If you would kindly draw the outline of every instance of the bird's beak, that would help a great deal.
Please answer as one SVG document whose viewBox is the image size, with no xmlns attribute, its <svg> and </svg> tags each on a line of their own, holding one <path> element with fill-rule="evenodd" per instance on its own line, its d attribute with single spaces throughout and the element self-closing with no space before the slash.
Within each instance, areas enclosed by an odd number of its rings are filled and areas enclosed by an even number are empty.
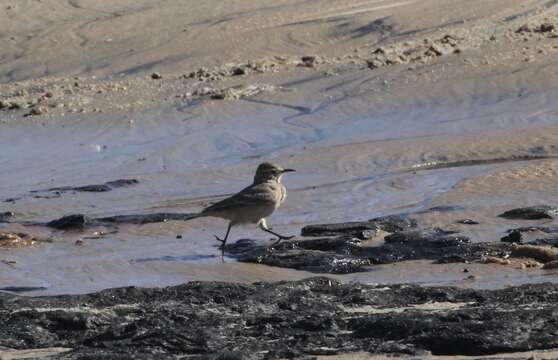
<svg viewBox="0 0 558 360">
<path fill-rule="evenodd" d="M 293 169 L 284 169 L 283 168 L 282 173 L 291 172 L 295 172 L 295 170 Z"/>
</svg>

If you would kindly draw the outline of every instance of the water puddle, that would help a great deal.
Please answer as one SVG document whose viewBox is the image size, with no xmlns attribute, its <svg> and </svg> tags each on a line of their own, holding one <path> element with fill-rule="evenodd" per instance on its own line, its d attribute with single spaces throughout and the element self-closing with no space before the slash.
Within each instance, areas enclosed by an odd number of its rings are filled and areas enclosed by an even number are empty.
<svg viewBox="0 0 558 360">
<path fill-rule="evenodd" d="M 502 196 L 498 202 L 486 202 L 482 197 L 472 200 L 452 195 L 460 182 L 537 163 L 543 166 L 555 155 L 550 147 L 530 152 L 529 135 L 517 129 L 517 139 L 510 139 L 513 128 L 518 126 L 513 117 L 510 129 L 493 132 L 491 142 L 481 146 L 482 141 L 462 133 L 464 128 L 477 129 L 482 127 L 480 122 L 448 122 L 446 107 L 430 108 L 428 117 L 418 119 L 427 111 L 391 113 L 372 118 L 369 114 L 347 113 L 348 102 L 327 102 L 303 109 L 270 105 L 254 101 L 214 106 L 199 104 L 180 111 L 165 109 L 111 116 L 99 114 L 81 120 L 69 119 L 39 124 L 26 120 L 4 124 L 0 136 L 0 200 L 0 213 L 13 212 L 0 226 L 0 232 L 18 231 L 55 238 L 53 242 L 14 248 L 0 248 L 0 290 L 34 294 L 59 293 L 77 293 L 124 285 L 161 286 L 194 280 L 251 281 L 292 280 L 314 275 L 307 272 L 241 263 L 220 255 L 214 235 L 223 236 L 227 223 L 218 219 L 189 219 L 183 215 L 198 212 L 205 206 L 241 189 L 251 181 L 258 162 L 271 159 L 298 171 L 283 179 L 289 191 L 287 202 L 267 220 L 280 233 L 297 235 L 306 224 L 363 220 L 388 214 L 416 212 L 421 221 L 427 224 L 445 226 L 465 217 L 478 220 L 480 225 L 459 225 L 461 230 L 475 241 L 494 240 L 516 222 L 499 219 L 494 216 L 499 209 L 521 201 L 517 196 Z M 427 272 L 417 273 L 415 262 L 390 266 L 380 266 L 370 272 L 336 277 L 346 281 L 381 282 L 414 282 L 426 284 L 457 284 L 479 287 L 500 286 L 543 278 L 541 272 L 490 267 L 497 275 L 485 270 L 489 265 L 479 267 L 480 276 L 474 281 L 467 280 L 461 269 L 421 264 Z M 83 214 L 92 219 L 120 219 L 109 224 L 101 223 L 81 231 L 54 230 L 30 224 L 45 223 L 69 214 Z M 266 244 L 271 237 L 254 227 L 233 227 L 231 239 L 252 238 Z M 162 214 L 158 222 L 131 221 L 136 214 Z M 534 199 L 545 199 L 543 191 L 533 195 Z M 459 119 L 464 113 L 452 115 Z"/>
</svg>

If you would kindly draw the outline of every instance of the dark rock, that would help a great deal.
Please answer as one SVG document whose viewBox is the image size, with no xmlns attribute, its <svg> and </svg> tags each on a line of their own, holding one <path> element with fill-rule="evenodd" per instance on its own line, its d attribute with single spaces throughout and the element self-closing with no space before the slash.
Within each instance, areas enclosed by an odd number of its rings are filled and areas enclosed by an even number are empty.
<svg viewBox="0 0 558 360">
<path fill-rule="evenodd" d="M 7 221 L 15 215 L 14 213 L 10 211 L 5 211 L 7 212 L 0 213 L 0 223 L 9 222 Z"/>
<path fill-rule="evenodd" d="M 313 67 L 317 64 L 318 60 L 319 59 L 315 56 L 302 56 L 301 58 L 302 66 L 309 67 Z"/>
<path fill-rule="evenodd" d="M 509 219 L 534 220 L 543 219 L 551 219 L 558 214 L 558 210 L 555 206 L 541 205 L 540 206 L 536 206 L 520 208 L 513 209 L 505 212 L 497 216 Z"/>
<path fill-rule="evenodd" d="M 152 73 L 151 76 L 152 79 L 156 79 L 157 80 L 162 79 L 162 75 L 156 72 L 154 73 Z"/>
<path fill-rule="evenodd" d="M 45 224 L 39 223 L 34 225 L 45 225 L 53 228 L 66 230 L 67 229 L 73 229 L 82 230 L 86 227 L 92 225 L 107 225 L 112 226 L 115 224 L 141 224 L 165 222 L 173 220 L 176 221 L 183 221 L 195 218 L 198 214 L 186 213 L 156 213 L 152 214 L 142 214 L 118 215 L 96 218 L 91 218 L 82 214 L 74 214 L 65 216 L 59 219 L 53 220 Z"/>
<path fill-rule="evenodd" d="M 418 226 L 416 221 L 404 215 L 391 215 L 389 216 L 375 218 L 368 221 L 358 222 L 351 222 L 331 224 L 325 224 L 311 225 L 303 227 L 301 231 L 301 236 L 324 236 L 347 235 L 354 236 L 364 240 L 372 234 L 379 230 L 390 232 L 400 231 Z"/>
<path fill-rule="evenodd" d="M 410 230 L 408 231 L 398 232 L 387 236 L 383 239 L 387 243 L 418 243 L 424 246 L 427 242 L 433 246 L 445 247 L 450 246 L 459 246 L 470 241 L 467 237 L 444 232 L 443 230 L 427 231 Z"/>
<path fill-rule="evenodd" d="M 558 233 L 558 227 L 538 226 L 529 226 L 525 227 L 521 227 L 507 230 L 508 234 L 509 233 L 516 231 L 523 233 L 524 232 L 534 232 L 538 231 L 551 234 Z"/>
<path fill-rule="evenodd" d="M 430 208 L 423 212 L 449 212 L 453 211 L 462 210 L 464 209 L 464 207 L 456 205 L 442 205 L 438 206 L 435 206 Z"/>
<path fill-rule="evenodd" d="M 365 266 L 370 265 L 370 261 L 366 258 L 351 255 L 358 246 L 359 240 L 347 237 L 286 241 L 273 246 L 258 246 L 254 241 L 243 239 L 225 247 L 226 251 L 238 258 L 241 262 L 259 263 L 273 266 L 297 269 L 321 273 L 334 273 L 341 274 L 365 271 Z"/>
<path fill-rule="evenodd" d="M 76 187 L 67 188 L 64 190 L 71 190 L 81 192 L 106 192 L 111 190 L 111 187 L 105 184 L 101 184 L 99 185 L 88 185 Z"/>
<path fill-rule="evenodd" d="M 231 74 L 234 76 L 246 75 L 246 69 L 242 67 L 235 67 L 231 70 Z"/>
<path fill-rule="evenodd" d="M 141 224 L 164 222 L 173 220 L 178 221 L 189 220 L 195 217 L 197 214 L 185 213 L 156 213 L 152 214 L 123 215 L 117 215 L 113 216 L 98 218 L 94 219 L 98 222 L 113 223 Z"/>
<path fill-rule="evenodd" d="M 531 25 L 527 23 L 522 25 L 516 30 L 516 33 L 528 33 L 533 31 L 533 29 Z"/>
<path fill-rule="evenodd" d="M 384 264 L 409 260 L 432 260 L 439 263 L 445 263 L 477 261 L 483 256 L 504 256 L 510 253 L 510 247 L 508 244 L 476 243 L 470 243 L 468 238 L 464 236 L 453 234 L 445 234 L 442 232 L 408 231 L 406 232 L 393 234 L 385 238 L 386 244 L 379 247 L 372 247 L 362 248 L 358 255 L 367 257 L 375 264 Z"/>
<path fill-rule="evenodd" d="M 379 230 L 377 224 L 369 221 L 363 222 L 351 222 L 331 224 L 325 224 L 309 225 L 302 228 L 301 233 L 302 236 L 332 236 L 342 234 L 355 236 L 361 239 L 365 239 L 370 233 L 374 233 Z"/>
<path fill-rule="evenodd" d="M 546 238 L 538 239 L 531 241 L 528 242 L 528 244 L 533 245 L 545 245 L 554 247 L 558 247 L 558 237 L 552 237 L 550 238 Z"/>
<path fill-rule="evenodd" d="M 556 29 L 556 25 L 551 23 L 544 23 L 540 25 L 534 30 L 537 32 L 545 33 L 546 32 L 554 32 Z"/>
<path fill-rule="evenodd" d="M 456 223 L 467 225 L 477 225 L 480 223 L 476 221 L 471 219 L 459 219 L 461 220 L 457 220 Z"/>
<path fill-rule="evenodd" d="M 82 214 L 75 214 L 71 215 L 68 215 L 58 219 L 47 222 L 46 226 L 57 229 L 64 230 L 73 230 L 71 229 L 80 230 L 84 230 L 85 226 L 89 225 L 93 223 L 92 219 Z"/>
<path fill-rule="evenodd" d="M 111 187 L 111 188 L 115 188 L 126 187 L 135 185 L 139 183 L 139 181 L 135 179 L 117 179 L 119 180 L 109 181 L 104 184 L 107 185 Z"/>
<path fill-rule="evenodd" d="M 366 60 L 367 66 L 368 68 L 373 70 L 374 69 L 379 68 L 385 65 L 383 62 L 377 59 L 368 59 Z"/>
<path fill-rule="evenodd" d="M 301 358 L 311 355 L 331 355 L 364 351 L 375 354 L 420 356 L 429 352 L 436 355 L 465 355 L 482 356 L 506 352 L 517 352 L 557 348 L 558 285 L 546 283 L 487 291 L 446 287 L 426 288 L 415 285 L 374 286 L 355 283 L 345 284 L 323 277 L 294 282 L 239 284 L 199 282 L 164 288 L 145 289 L 132 287 L 105 290 L 95 294 L 45 297 L 23 297 L 0 292 L 0 347 L 18 349 L 65 347 L 74 349 L 60 356 L 64 359 L 165 359 L 185 357 L 200 359 L 262 359 Z"/>
<path fill-rule="evenodd" d="M 408 229 L 417 227 L 417 221 L 405 215 L 389 215 L 382 217 L 374 218 L 368 221 L 375 223 L 378 227 L 380 229 L 384 231 L 389 232 L 403 231 Z"/>
<path fill-rule="evenodd" d="M 47 108 L 41 106 L 37 106 L 37 107 L 32 108 L 29 113 L 24 114 L 24 117 L 33 116 L 37 116 L 45 114 L 48 112 Z"/>
<path fill-rule="evenodd" d="M 520 231 L 514 230 L 507 235 L 501 238 L 502 243 L 503 242 L 514 243 L 521 243 L 522 241 L 522 234 Z"/>
<path fill-rule="evenodd" d="M 86 192 L 104 192 L 109 191 L 115 188 L 126 187 L 135 185 L 139 183 L 139 181 L 135 179 L 117 179 L 119 180 L 109 181 L 103 184 L 98 184 L 78 186 L 71 186 L 48 188 L 50 189 L 32 191 L 32 193 L 45 192 L 65 192 L 69 191 Z"/>
<path fill-rule="evenodd" d="M 343 273 L 368 270 L 370 264 L 384 264 L 410 260 L 432 260 L 439 263 L 478 261 L 484 256 L 504 257 L 510 254 L 511 249 L 510 244 L 500 243 L 471 243 L 467 237 L 439 229 L 433 230 L 408 230 L 394 233 L 385 237 L 385 245 L 370 247 L 361 245 L 360 239 L 352 236 L 342 235 L 338 237 L 283 241 L 277 245 L 267 246 L 259 245 L 255 242 L 250 240 L 240 240 L 236 243 L 228 245 L 225 250 L 240 261 L 266 264 L 272 266 L 292 268 L 321 273 Z"/>
</svg>

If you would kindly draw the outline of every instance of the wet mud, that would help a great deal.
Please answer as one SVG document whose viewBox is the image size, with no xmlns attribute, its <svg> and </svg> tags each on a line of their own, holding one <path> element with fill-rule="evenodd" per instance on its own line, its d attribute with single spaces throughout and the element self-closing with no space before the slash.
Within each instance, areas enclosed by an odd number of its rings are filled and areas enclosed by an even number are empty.
<svg viewBox="0 0 558 360">
<path fill-rule="evenodd" d="M 102 184 L 97 184 L 74 186 L 55 187 L 41 190 L 31 190 L 28 194 L 16 197 L 11 197 L 4 200 L 7 203 L 13 203 L 26 197 L 31 197 L 37 199 L 50 199 L 59 197 L 68 192 L 90 192 L 94 193 L 107 192 L 117 188 L 133 186 L 139 183 L 139 181 L 135 179 L 119 179 L 117 180 L 109 181 Z M 2 222 L 2 214 L 0 214 L 0 222 Z"/>
<path fill-rule="evenodd" d="M 151 358 L 155 356 L 163 359 L 181 356 L 198 359 L 269 359 L 313 357 L 319 355 L 333 355 L 361 351 L 371 354 L 414 355 L 468 355 L 477 356 L 557 347 L 556 324 L 558 286 L 549 284 L 528 285 L 498 290 L 476 290 L 447 287 L 422 287 L 414 285 L 381 285 L 343 284 L 331 279 L 321 277 L 292 282 L 241 284 L 212 282 L 197 282 L 165 288 L 118 288 L 87 295 L 43 297 L 32 298 L 0 293 L 0 347 L 11 349 L 62 347 L 68 350 L 57 357 L 63 359 Z"/>
<path fill-rule="evenodd" d="M 307 2 L 287 1 L 272 7 L 241 0 L 232 7 L 215 6 L 215 0 L 184 6 L 179 2 L 156 2 L 147 7 L 129 0 L 117 4 L 108 0 L 91 7 L 35 2 L 9 5 L 0 16 L 7 37 L 2 48 L 0 112 L 0 200 L 0 232 L 58 239 L 55 243 L 20 242 L 26 246 L 1 248 L 0 287 L 48 287 L 31 295 L 95 291 L 109 287 L 170 285 L 193 280 L 251 281 L 300 279 L 314 272 L 335 273 L 342 281 L 387 282 L 406 281 L 440 285 L 457 282 L 460 286 L 493 287 L 558 280 L 552 272 L 505 267 L 511 244 L 553 247 L 555 234 L 538 231 L 505 232 L 525 226 L 556 226 L 555 211 L 549 208 L 498 218 L 505 210 L 548 203 L 558 195 L 555 184 L 558 168 L 556 84 L 556 6 L 545 0 L 526 3 L 516 0 L 460 0 L 441 10 L 438 1 L 406 2 Z M 284 179 L 289 198 L 267 221 L 280 234 L 304 234 L 291 243 L 274 245 L 257 227 L 234 227 L 230 241 L 250 238 L 228 249 L 221 263 L 213 235 L 222 236 L 227 224 L 219 219 L 187 220 L 213 200 L 240 190 L 251 181 L 256 164 L 269 159 L 298 170 L 295 176 Z M 390 214 L 412 214 L 398 223 L 366 220 Z M 463 260 L 477 280 L 463 281 Z M 8 235 L 6 245 L 20 239 Z M 243 255 L 252 262 L 236 262 Z"/>
<path fill-rule="evenodd" d="M 556 252 L 552 247 L 558 245 L 558 237 L 553 236 L 524 240 L 522 233 L 537 232 L 547 234 L 558 232 L 555 227 L 541 226 L 521 227 L 508 230 L 507 234 L 498 241 L 474 242 L 467 236 L 456 230 L 450 230 L 438 227 L 430 228 L 420 225 L 414 217 L 426 212 L 422 211 L 415 213 L 385 216 L 366 221 L 310 225 L 304 226 L 301 230 L 301 236 L 293 240 L 276 241 L 264 243 L 251 239 L 242 239 L 226 245 L 224 252 L 238 261 L 306 271 L 316 273 L 347 274 L 369 271 L 374 265 L 389 264 L 414 260 L 429 260 L 436 264 L 463 263 L 497 263 L 509 266 L 511 257 L 533 259 L 541 267 L 545 264 L 558 259 Z M 111 232 L 95 231 L 93 236 L 83 236 L 83 239 L 97 239 L 111 233 L 117 233 L 120 225 L 142 225 L 175 221 L 187 221 L 196 218 L 195 213 L 152 213 L 150 214 L 132 214 L 93 218 L 82 214 L 69 215 L 44 223 L 34 223 L 33 226 L 44 226 L 59 230 L 68 230 L 88 233 L 87 229 L 102 226 L 109 228 Z M 2 247 L 31 245 L 36 243 L 37 239 L 27 234 L 5 234 Z M 538 207 L 516 208 L 504 213 L 511 214 L 527 214 L 530 219 L 533 213 L 547 212 L 552 206 L 536 206 Z M 370 244 L 370 239 L 376 239 L 379 235 L 382 239 Z M 441 208 L 432 208 L 429 212 L 440 212 Z M 465 225 L 470 225 L 471 221 L 461 221 Z M 182 235 L 177 235 L 177 239 L 181 239 Z M 445 227 L 451 228 L 451 223 Z M 83 240 L 77 240 L 82 244 Z"/>
</svg>

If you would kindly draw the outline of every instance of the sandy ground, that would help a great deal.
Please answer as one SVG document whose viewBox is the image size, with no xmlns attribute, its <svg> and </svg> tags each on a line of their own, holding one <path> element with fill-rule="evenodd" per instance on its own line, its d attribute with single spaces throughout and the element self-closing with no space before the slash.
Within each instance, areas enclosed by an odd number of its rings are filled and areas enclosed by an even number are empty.
<svg viewBox="0 0 558 360">
<path fill-rule="evenodd" d="M 492 355 L 488 356 L 482 356 L 482 359 L 556 359 L 558 356 L 558 351 L 548 350 L 550 351 L 538 351 L 514 353 Z M 384 360 L 393 359 L 393 357 L 387 356 L 375 356 L 365 353 L 353 353 L 353 354 L 334 356 L 319 356 L 318 360 L 343 360 L 347 359 L 362 360 Z M 447 356 L 425 355 L 417 357 L 416 356 L 398 357 L 404 359 L 416 359 L 441 360 L 453 359 L 460 360 L 477 359 L 480 357 L 466 356 Z"/>
<path fill-rule="evenodd" d="M 496 241 L 511 227 L 542 223 L 503 220 L 495 215 L 516 206 L 556 203 L 555 175 L 558 170 L 558 2 L 546 0 L 296 1 L 292 0 L 154 1 L 17 0 L 0 2 L 0 152 L 0 200 L 0 212 L 13 211 L 18 221 L 45 221 L 74 212 L 93 216 L 156 211 L 198 211 L 202 206 L 247 185 L 258 162 L 271 159 L 299 171 L 284 179 L 290 193 L 286 204 L 268 220 L 277 231 L 296 234 L 304 224 L 358 220 L 449 205 L 457 210 L 420 215 L 423 224 L 457 228 L 476 241 Z M 44 229 L 0 224 L 0 231 L 32 231 L 40 240 L 34 246 L 0 249 L 0 286 L 45 286 L 39 293 L 75 293 L 122 285 L 162 286 L 190 280 L 244 281 L 294 279 L 313 275 L 308 273 L 218 260 L 211 235 L 224 232 L 225 222 L 204 220 L 123 228 L 110 235 L 51 232 Z M 558 281 L 555 272 L 484 264 L 470 264 L 472 278 L 463 274 L 463 267 L 414 262 L 373 268 L 370 272 L 340 278 L 368 282 L 410 282 L 490 288 L 529 282 Z M 103 193 L 70 193 L 48 199 L 31 196 L 30 191 L 60 186 L 102 183 L 121 178 L 138 178 L 139 185 Z M 267 242 L 267 236 L 249 227 L 234 229 L 233 238 L 252 237 Z M 480 221 L 477 227 L 452 224 L 463 217 Z"/>
</svg>

